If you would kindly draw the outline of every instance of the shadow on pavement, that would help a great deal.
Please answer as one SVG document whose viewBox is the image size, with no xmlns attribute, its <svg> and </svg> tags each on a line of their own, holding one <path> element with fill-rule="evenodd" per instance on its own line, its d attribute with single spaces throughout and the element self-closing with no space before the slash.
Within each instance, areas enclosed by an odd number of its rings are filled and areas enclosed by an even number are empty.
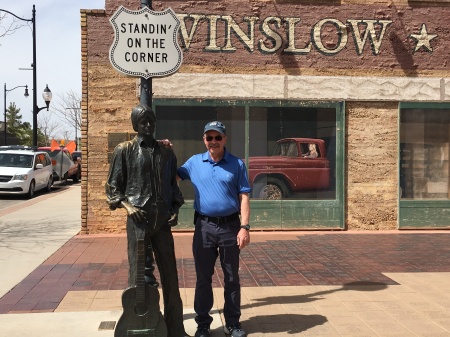
<svg viewBox="0 0 450 337">
<path fill-rule="evenodd" d="M 295 334 L 300 333 L 319 325 L 322 325 L 328 321 L 326 316 L 319 315 L 283 314 L 277 314 L 275 315 L 258 315 L 242 321 L 244 325 L 250 329 L 252 333 L 276 333 L 285 332 L 289 334 Z M 310 294 L 275 296 L 266 297 L 259 299 L 252 299 L 252 303 L 241 306 L 241 309 L 246 309 L 258 307 L 269 306 L 276 304 L 297 304 L 313 302 L 322 299 L 321 296 L 342 291 L 362 291 L 366 292 L 373 291 L 378 291 L 386 289 L 388 285 L 377 282 L 363 281 L 357 281 L 345 284 L 340 288 L 333 289 L 315 292 Z"/>
<path fill-rule="evenodd" d="M 259 299 L 254 299 L 251 304 L 244 305 L 240 308 L 242 309 L 273 305 L 274 304 L 297 304 L 313 302 L 322 299 L 318 296 L 334 293 L 341 291 L 378 291 L 383 290 L 387 288 L 387 284 L 382 284 L 378 282 L 362 281 L 358 281 L 345 284 L 340 288 L 333 289 L 321 291 L 309 294 L 278 296 L 274 296 L 266 297 Z"/>
<path fill-rule="evenodd" d="M 316 326 L 322 325 L 328 321 L 325 316 L 319 315 L 284 314 L 278 314 L 276 315 L 260 315 L 251 317 L 247 320 L 243 321 L 243 326 L 245 326 L 247 331 L 253 333 L 262 333 L 266 334 L 271 333 L 280 333 L 297 334 L 308 330 Z"/>
</svg>

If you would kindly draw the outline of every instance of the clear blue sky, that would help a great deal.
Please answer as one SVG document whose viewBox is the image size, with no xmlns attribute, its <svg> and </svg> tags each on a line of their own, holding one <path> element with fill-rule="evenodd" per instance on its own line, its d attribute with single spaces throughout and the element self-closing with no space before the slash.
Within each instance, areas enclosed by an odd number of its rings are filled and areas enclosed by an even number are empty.
<svg viewBox="0 0 450 337">
<path fill-rule="evenodd" d="M 42 93 L 47 83 L 53 94 L 53 99 L 62 94 L 71 90 L 81 95 L 81 46 L 80 9 L 104 9 L 106 0 L 0 0 L 0 9 L 7 10 L 24 19 L 31 19 L 33 3 L 36 7 L 37 83 L 38 107 L 46 106 L 42 97 Z M 0 38 L 0 57 L 1 111 L 0 118 L 3 122 L 4 96 L 4 83 L 8 90 L 20 85 L 28 85 L 30 97 L 24 98 L 24 88 L 18 88 L 7 93 L 6 102 L 7 108 L 10 102 L 15 102 L 17 107 L 21 109 L 23 120 L 32 123 L 32 70 L 19 70 L 19 68 L 30 68 L 32 61 L 32 37 L 31 22 L 29 26 L 23 27 L 12 35 Z M 39 113 L 47 113 L 45 109 Z M 51 113 L 51 105 L 48 113 Z"/>
</svg>

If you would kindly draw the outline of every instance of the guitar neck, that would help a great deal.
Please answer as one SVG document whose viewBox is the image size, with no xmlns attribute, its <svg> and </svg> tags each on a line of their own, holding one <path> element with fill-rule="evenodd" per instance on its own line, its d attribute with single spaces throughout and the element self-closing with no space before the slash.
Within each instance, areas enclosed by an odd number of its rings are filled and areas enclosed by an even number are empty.
<svg viewBox="0 0 450 337">
<path fill-rule="evenodd" d="M 146 284 L 145 279 L 145 246 L 144 239 L 138 239 L 137 244 L 137 265 L 136 288 L 136 300 L 137 304 L 145 304 L 145 288 Z"/>
</svg>

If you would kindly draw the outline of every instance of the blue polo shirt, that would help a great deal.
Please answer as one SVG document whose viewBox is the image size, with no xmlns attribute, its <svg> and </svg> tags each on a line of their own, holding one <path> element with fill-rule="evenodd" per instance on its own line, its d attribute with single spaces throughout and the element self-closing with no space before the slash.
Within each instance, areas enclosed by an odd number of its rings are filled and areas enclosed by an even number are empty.
<svg viewBox="0 0 450 337">
<path fill-rule="evenodd" d="M 195 190 L 195 197 L 194 206 L 195 210 L 201 214 L 209 216 L 227 216 L 240 211 L 240 207 L 239 194 L 248 193 L 251 191 L 246 168 L 244 162 L 240 159 L 234 156 L 225 149 L 224 157 L 216 164 L 210 157 L 209 152 L 195 155 L 188 159 L 177 171 L 178 176 L 183 180 L 187 179 L 191 181 Z"/>
</svg>

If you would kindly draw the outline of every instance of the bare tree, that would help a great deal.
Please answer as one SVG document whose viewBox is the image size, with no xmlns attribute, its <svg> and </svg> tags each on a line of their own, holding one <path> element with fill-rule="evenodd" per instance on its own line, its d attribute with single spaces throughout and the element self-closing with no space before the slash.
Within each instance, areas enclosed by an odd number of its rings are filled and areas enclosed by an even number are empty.
<svg viewBox="0 0 450 337">
<path fill-rule="evenodd" d="M 66 130 L 64 132 L 63 130 L 62 136 L 62 140 L 64 140 L 64 143 L 67 145 L 69 143 L 70 139 L 70 132 Z"/>
<path fill-rule="evenodd" d="M 26 26 L 26 24 L 16 18 L 8 13 L 0 11 L 0 38 L 3 37 L 14 34 L 14 32 L 24 26 Z"/>
<path fill-rule="evenodd" d="M 46 111 L 43 111 L 38 114 L 38 122 L 39 128 L 43 135 L 44 135 L 45 139 L 46 146 L 50 145 L 52 139 L 56 139 L 59 135 L 61 132 L 61 124 L 51 119 L 51 113 Z"/>
<path fill-rule="evenodd" d="M 79 137 L 77 131 L 81 130 L 81 96 L 73 91 L 71 90 L 62 94 L 58 94 L 57 99 L 53 102 L 52 100 L 52 109 L 60 119 L 64 120 L 75 132 L 75 138 Z"/>
</svg>

